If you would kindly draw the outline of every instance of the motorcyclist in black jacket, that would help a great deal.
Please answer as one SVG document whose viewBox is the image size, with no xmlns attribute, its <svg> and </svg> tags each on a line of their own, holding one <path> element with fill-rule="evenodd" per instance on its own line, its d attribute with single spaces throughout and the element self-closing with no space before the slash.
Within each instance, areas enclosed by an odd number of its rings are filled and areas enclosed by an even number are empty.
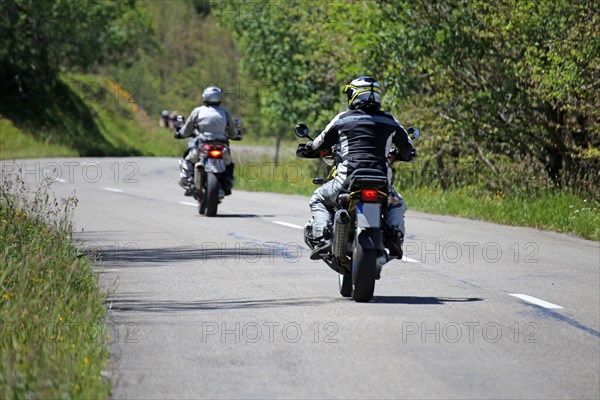
<svg viewBox="0 0 600 400">
<path fill-rule="evenodd" d="M 312 214 L 312 241 L 314 245 L 311 258 L 316 259 L 331 250 L 331 242 L 325 231 L 332 221 L 335 202 L 345 180 L 354 170 L 361 168 L 372 168 L 380 170 L 388 175 L 389 186 L 389 205 L 386 221 L 390 231 L 386 246 L 390 251 L 389 257 L 402 258 L 402 245 L 405 231 L 404 216 L 406 206 L 402 198 L 393 187 L 391 183 L 391 168 L 387 162 L 392 143 L 396 146 L 397 160 L 410 161 L 416 157 L 416 152 L 406 130 L 390 113 L 381 111 L 381 87 L 377 81 L 367 76 L 360 76 L 347 84 L 344 90 L 348 103 L 348 110 L 337 115 L 314 141 L 307 143 L 306 148 L 313 151 L 328 151 L 336 142 L 340 147 L 339 152 L 343 161 L 338 164 L 336 177 L 315 190 L 310 200 L 310 207 Z"/>
</svg>

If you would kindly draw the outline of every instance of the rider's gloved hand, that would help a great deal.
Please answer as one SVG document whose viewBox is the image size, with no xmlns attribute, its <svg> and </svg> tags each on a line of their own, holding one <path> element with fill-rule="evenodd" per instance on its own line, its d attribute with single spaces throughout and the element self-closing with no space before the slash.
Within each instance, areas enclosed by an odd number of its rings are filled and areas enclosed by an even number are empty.
<svg viewBox="0 0 600 400">
<path fill-rule="evenodd" d="M 416 148 L 415 150 L 414 147 L 411 151 L 410 155 L 407 157 L 406 161 L 410 161 L 414 160 L 417 156 Z"/>
<path fill-rule="evenodd" d="M 311 141 L 304 145 L 304 147 L 302 151 L 302 156 L 305 157 L 310 157 L 312 152 L 313 152 L 313 142 Z"/>
<path fill-rule="evenodd" d="M 176 129 L 174 136 L 175 139 L 181 139 L 182 137 L 180 131 L 180 129 Z"/>
</svg>

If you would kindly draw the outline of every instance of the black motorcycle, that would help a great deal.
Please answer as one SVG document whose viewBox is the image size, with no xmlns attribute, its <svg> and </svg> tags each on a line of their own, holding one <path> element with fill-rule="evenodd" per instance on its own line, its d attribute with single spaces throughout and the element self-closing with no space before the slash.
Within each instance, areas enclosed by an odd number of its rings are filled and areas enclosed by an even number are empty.
<svg viewBox="0 0 600 400">
<path fill-rule="evenodd" d="M 339 289 L 342 296 L 349 297 L 358 302 L 369 302 L 374 294 L 375 282 L 380 276 L 383 264 L 388 261 L 385 244 L 387 238 L 393 235 L 385 221 L 388 208 L 388 191 L 389 185 L 387 176 L 379 169 L 356 169 L 347 177 L 338 195 L 334 210 L 333 225 L 325 230 L 324 235 L 332 240 L 332 249 L 321 257 L 328 266 L 339 274 Z M 314 178 L 313 183 L 320 185 L 336 176 L 337 164 L 341 161 L 338 156 L 338 144 L 328 152 L 324 153 L 306 149 L 305 144 L 299 144 L 296 153 L 298 158 L 324 158 L 330 167 L 328 178 Z M 316 243 L 312 233 L 312 225 L 310 221 L 305 227 L 304 232 L 305 243 L 313 249 Z M 300 123 L 295 130 L 296 136 L 310 140 L 308 127 Z M 414 141 L 421 133 L 412 126 L 408 131 Z"/>
</svg>

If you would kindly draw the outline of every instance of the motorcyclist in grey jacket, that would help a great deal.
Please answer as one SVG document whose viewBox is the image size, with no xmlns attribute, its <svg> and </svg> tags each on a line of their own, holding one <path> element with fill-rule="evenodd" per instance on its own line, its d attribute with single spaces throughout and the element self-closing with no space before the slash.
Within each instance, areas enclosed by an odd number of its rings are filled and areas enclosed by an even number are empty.
<svg viewBox="0 0 600 400">
<path fill-rule="evenodd" d="M 241 140 L 241 131 L 237 122 L 232 119 L 231 115 L 225 108 L 221 107 L 222 96 L 222 92 L 218 87 L 212 86 L 208 86 L 204 91 L 202 95 L 203 105 L 194 109 L 183 126 L 176 131 L 175 138 L 195 137 L 199 142 L 214 141 L 221 141 L 227 143 L 229 139 L 236 140 Z M 180 186 L 186 190 L 186 195 L 191 195 L 190 182 L 193 176 L 193 172 L 194 164 L 200 159 L 197 151 L 198 145 L 191 144 L 186 150 L 183 157 L 180 161 L 180 177 L 179 182 Z M 227 184 L 225 190 L 226 195 L 230 195 L 233 182 L 234 164 L 231 159 L 229 150 L 223 153 L 223 158 L 226 164 Z"/>
<path fill-rule="evenodd" d="M 314 247 L 311 258 L 316 259 L 331 249 L 331 243 L 323 232 L 332 222 L 333 206 L 345 180 L 357 168 L 371 168 L 378 169 L 387 174 L 390 185 L 389 190 L 389 205 L 386 222 L 391 231 L 386 244 L 392 257 L 402 257 L 402 245 L 405 231 L 404 218 L 406 206 L 402 198 L 391 184 L 391 168 L 388 162 L 391 145 L 395 145 L 400 160 L 409 161 L 416 157 L 416 152 L 405 128 L 389 113 L 381 111 L 381 89 L 378 82 L 368 76 L 362 76 L 353 80 L 345 87 L 348 103 L 348 110 L 337 115 L 314 141 L 307 143 L 306 148 L 313 151 L 326 151 L 339 142 L 342 162 L 338 164 L 336 177 L 315 190 L 310 200 L 310 206 L 313 217 L 312 228 Z"/>
</svg>

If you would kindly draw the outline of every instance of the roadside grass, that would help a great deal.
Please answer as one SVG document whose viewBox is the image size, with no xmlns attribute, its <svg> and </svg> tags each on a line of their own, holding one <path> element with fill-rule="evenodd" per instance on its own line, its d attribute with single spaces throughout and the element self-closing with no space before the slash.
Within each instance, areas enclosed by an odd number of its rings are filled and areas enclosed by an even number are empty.
<svg viewBox="0 0 600 400">
<path fill-rule="evenodd" d="M 289 145 L 283 145 L 280 150 L 280 156 L 278 162 L 274 162 L 275 147 L 265 146 L 236 146 L 233 141 L 232 150 L 232 158 L 236 165 L 235 170 L 235 188 L 250 191 L 267 191 L 288 194 L 301 194 L 308 195 L 315 189 L 311 181 L 314 176 L 314 167 L 317 163 L 315 161 L 298 159 L 294 158 L 295 150 Z"/>
<path fill-rule="evenodd" d="M 79 155 L 76 151 L 64 145 L 54 144 L 48 140 L 40 142 L 30 133 L 19 129 L 9 120 L 4 118 L 0 118 L 0 159 L 15 158 L 13 159 L 39 157 L 57 157 L 61 156 L 70 157 Z"/>
<path fill-rule="evenodd" d="M 105 296 L 99 292 L 96 274 L 92 271 L 90 261 L 80 253 L 72 241 L 69 217 L 76 203 L 73 197 L 60 202 L 53 200 L 47 183 L 42 183 L 33 194 L 22 182 L 3 179 L 0 188 L 0 318 L 2 322 L 0 348 L 0 398 L 109 398 L 110 383 L 100 375 L 108 360 L 107 333 L 105 325 Z"/>
<path fill-rule="evenodd" d="M 541 189 L 530 193 L 510 196 L 498 190 L 495 194 L 489 194 L 477 186 L 469 186 L 461 188 L 443 189 L 430 185 L 410 185 L 405 187 L 397 187 L 405 199 L 409 209 L 430 213 L 451 215 L 494 222 L 508 225 L 525 226 L 541 229 L 572 234 L 592 240 L 600 240 L 600 202 L 591 196 L 586 197 L 557 189 Z M 255 154 L 251 151 L 245 151 L 240 154 L 233 153 L 236 164 L 236 188 L 253 191 L 269 191 L 287 194 L 311 195 L 317 186 L 312 183 L 312 178 L 316 176 L 324 176 L 324 166 L 317 172 L 319 161 L 298 159 L 294 158 L 295 148 L 288 144 L 282 148 L 280 162 L 276 165 L 266 153 Z"/>
<path fill-rule="evenodd" d="M 137 104 L 132 96 L 120 85 L 100 76 L 79 74 L 64 74 L 49 92 L 32 94 L 26 98 L 0 98 L 0 159 L 70 156 L 175 156 L 180 153 L 181 142 L 174 140 L 172 132 L 158 126 L 158 118 L 152 118 Z"/>
<path fill-rule="evenodd" d="M 592 240 L 600 240 L 600 202 L 591 198 L 586 198 L 568 192 L 555 189 L 546 191 L 526 197 L 512 197 L 499 193 L 492 195 L 483 195 L 472 188 L 468 188 L 443 190 L 438 188 L 424 187 L 406 188 L 402 193 L 410 209 L 439 214 L 453 215 L 473 219 L 485 220 L 509 225 L 526 226 L 547 230 L 572 234 Z"/>
<path fill-rule="evenodd" d="M 85 74 L 63 74 L 50 93 L 37 93 L 34 100 L 22 99 L 0 98 L 0 159 L 88 156 L 171 156 L 180 157 L 186 146 L 186 140 L 174 140 L 172 130 L 158 127 L 158 116 L 150 116 L 135 100 L 125 87 L 101 76 Z M 270 137 L 259 137 L 244 129 L 244 139 L 240 142 L 232 142 L 234 150 L 237 145 L 270 148 L 275 149 L 275 139 Z M 290 132 L 290 137 L 282 142 L 282 154 L 285 146 L 290 146 L 294 136 Z M 191 110 L 185 110 L 184 115 L 190 114 Z"/>
</svg>

